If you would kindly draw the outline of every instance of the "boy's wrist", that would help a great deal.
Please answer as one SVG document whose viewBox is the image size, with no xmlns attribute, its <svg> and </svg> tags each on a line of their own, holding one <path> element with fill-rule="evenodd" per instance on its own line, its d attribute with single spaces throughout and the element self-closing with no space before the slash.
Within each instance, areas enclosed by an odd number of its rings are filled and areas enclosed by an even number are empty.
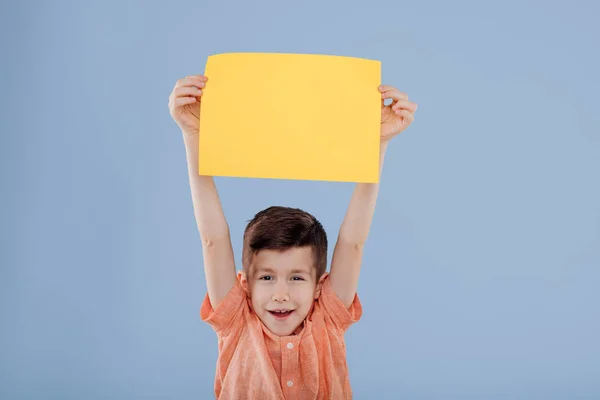
<svg viewBox="0 0 600 400">
<path fill-rule="evenodd" d="M 380 145 L 380 149 L 379 151 L 380 157 L 384 155 L 386 152 L 388 145 L 389 142 L 381 142 Z"/>
<path fill-rule="evenodd" d="M 186 144 L 191 141 L 195 141 L 197 142 L 198 137 L 198 133 L 194 133 L 187 131 L 181 130 L 184 140 L 184 141 Z"/>
<path fill-rule="evenodd" d="M 198 135 L 189 136 L 184 132 L 182 132 L 183 137 L 184 141 L 184 145 L 187 156 L 193 158 L 193 162 L 197 162 L 199 155 L 199 140 Z"/>
</svg>

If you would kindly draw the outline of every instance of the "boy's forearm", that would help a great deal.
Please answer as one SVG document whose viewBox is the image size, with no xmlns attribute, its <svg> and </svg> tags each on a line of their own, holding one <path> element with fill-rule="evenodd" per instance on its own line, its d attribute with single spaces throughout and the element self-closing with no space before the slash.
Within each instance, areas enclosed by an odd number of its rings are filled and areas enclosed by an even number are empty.
<svg viewBox="0 0 600 400">
<path fill-rule="evenodd" d="M 370 229 L 374 213 L 379 190 L 379 183 L 357 183 L 352 195 L 345 217 L 340 229 L 338 240 L 349 244 L 362 245 L 366 242 Z M 385 154 L 387 149 L 387 143 L 382 143 L 380 147 L 379 166 L 379 177 L 381 177 Z"/>
<path fill-rule="evenodd" d="M 191 137 L 184 136 L 184 140 L 188 165 L 189 178 L 195 216 L 200 235 L 203 240 L 225 237 L 229 237 L 229 228 L 224 214 L 219 196 L 212 176 L 203 176 L 199 175 L 198 162 L 198 135 Z"/>
</svg>

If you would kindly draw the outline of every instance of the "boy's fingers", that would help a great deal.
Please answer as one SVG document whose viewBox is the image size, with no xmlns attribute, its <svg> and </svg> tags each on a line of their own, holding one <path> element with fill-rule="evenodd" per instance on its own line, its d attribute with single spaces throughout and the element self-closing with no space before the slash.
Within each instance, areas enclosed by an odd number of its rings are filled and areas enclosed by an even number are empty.
<svg viewBox="0 0 600 400">
<path fill-rule="evenodd" d="M 397 110 L 395 111 L 396 115 L 397 115 L 403 118 L 403 123 L 405 124 L 409 124 L 413 122 L 414 120 L 414 114 L 411 112 L 407 110 Z"/>
<path fill-rule="evenodd" d="M 417 104 L 413 102 L 406 100 L 398 100 L 392 107 L 393 110 L 399 110 L 403 109 L 415 112 L 417 108 Z"/>
<path fill-rule="evenodd" d="M 180 87 L 176 88 L 173 92 L 173 97 L 175 98 L 185 96 L 199 96 L 202 94 L 202 90 L 198 88 L 195 86 L 188 86 L 184 87 Z"/>
<path fill-rule="evenodd" d="M 208 79 L 208 78 L 201 75 L 197 75 L 195 76 L 190 76 L 180 79 L 177 81 L 175 86 L 176 88 L 180 87 L 191 86 L 199 86 L 204 87 Z"/>
<path fill-rule="evenodd" d="M 408 95 L 396 89 L 392 89 L 387 91 L 382 92 L 382 99 L 392 99 L 395 101 L 404 100 L 408 100 Z"/>
<path fill-rule="evenodd" d="M 382 99 L 386 99 L 390 98 L 394 100 L 395 101 L 402 100 L 400 99 L 408 100 L 408 96 L 407 94 L 400 91 L 396 88 L 392 86 L 386 85 L 381 85 L 380 87 L 379 85 L 379 90 L 382 94 Z"/>
<path fill-rule="evenodd" d="M 186 76 L 185 79 L 197 79 L 201 80 L 205 82 L 208 80 L 208 77 L 207 77 L 203 75 L 197 74 L 199 75 L 194 75 Z"/>
<path fill-rule="evenodd" d="M 396 87 L 388 85 L 380 85 L 378 88 L 378 89 L 380 92 L 384 92 L 394 90 L 399 90 Z"/>
<path fill-rule="evenodd" d="M 192 76 L 189 76 L 185 78 L 192 82 L 196 82 L 204 84 L 206 84 L 206 83 L 208 79 L 207 77 L 200 75 L 196 75 Z"/>
<path fill-rule="evenodd" d="M 180 106 L 188 104 L 195 103 L 196 102 L 196 98 L 194 97 L 179 97 L 174 100 L 173 103 L 174 108 L 180 107 Z"/>
</svg>

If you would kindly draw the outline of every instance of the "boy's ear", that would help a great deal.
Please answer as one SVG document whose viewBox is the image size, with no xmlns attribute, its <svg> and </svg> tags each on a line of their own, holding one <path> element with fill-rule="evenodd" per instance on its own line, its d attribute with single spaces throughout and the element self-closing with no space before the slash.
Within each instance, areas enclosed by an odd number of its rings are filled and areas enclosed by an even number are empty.
<svg viewBox="0 0 600 400">
<path fill-rule="evenodd" d="M 323 273 L 323 275 L 322 275 L 317 283 L 317 286 L 315 292 L 314 299 L 316 300 L 320 296 L 322 287 L 324 281 L 328 275 L 328 273 Z"/>
<path fill-rule="evenodd" d="M 250 297 L 250 293 L 248 280 L 246 275 L 245 271 L 241 270 L 242 271 L 238 271 L 238 275 L 240 283 L 242 287 L 242 288 L 246 294 L 247 297 Z"/>
</svg>

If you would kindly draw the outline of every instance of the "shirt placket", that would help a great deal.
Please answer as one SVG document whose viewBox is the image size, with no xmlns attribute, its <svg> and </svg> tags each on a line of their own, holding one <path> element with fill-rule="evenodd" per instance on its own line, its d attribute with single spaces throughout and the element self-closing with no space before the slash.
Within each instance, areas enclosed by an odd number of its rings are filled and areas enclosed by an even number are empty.
<svg viewBox="0 0 600 400">
<path fill-rule="evenodd" d="M 282 387 L 286 398 L 294 398 L 294 395 L 300 386 L 299 365 L 299 340 L 296 335 L 295 337 L 285 337 L 280 341 L 282 361 L 281 380 Z"/>
</svg>

